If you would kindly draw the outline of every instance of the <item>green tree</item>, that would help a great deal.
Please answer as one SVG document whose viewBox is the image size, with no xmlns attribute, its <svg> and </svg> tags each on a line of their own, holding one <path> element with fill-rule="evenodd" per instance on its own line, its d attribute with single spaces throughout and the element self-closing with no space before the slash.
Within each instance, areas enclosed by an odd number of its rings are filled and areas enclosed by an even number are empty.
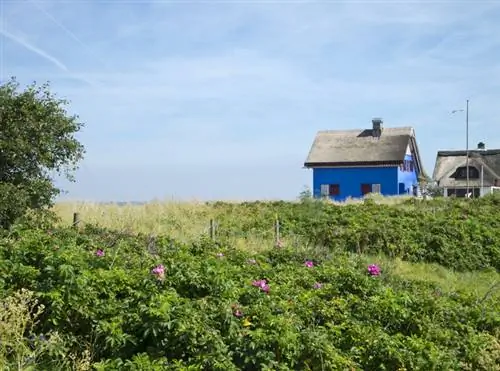
<svg viewBox="0 0 500 371">
<path fill-rule="evenodd" d="M 48 83 L 38 86 L 34 83 L 22 90 L 14 77 L 9 81 L 0 86 L 0 228 L 7 228 L 17 219 L 22 216 L 29 210 L 42 210 L 52 205 L 55 197 L 62 191 L 55 186 L 52 177 L 57 174 L 65 177 L 71 181 L 75 181 L 72 175 L 85 152 L 84 148 L 74 136 L 84 125 L 78 121 L 78 117 L 69 115 L 64 107 L 68 102 L 57 98 L 50 92 Z"/>
<path fill-rule="evenodd" d="M 420 185 L 422 194 L 425 195 L 433 197 L 438 197 L 443 196 L 443 188 L 437 185 L 437 183 L 430 177 L 426 175 L 422 176 L 420 176 L 418 180 Z"/>
<path fill-rule="evenodd" d="M 304 186 L 302 191 L 300 193 L 298 198 L 301 202 L 305 202 L 309 201 L 313 199 L 313 195 L 309 187 L 308 186 Z"/>
</svg>

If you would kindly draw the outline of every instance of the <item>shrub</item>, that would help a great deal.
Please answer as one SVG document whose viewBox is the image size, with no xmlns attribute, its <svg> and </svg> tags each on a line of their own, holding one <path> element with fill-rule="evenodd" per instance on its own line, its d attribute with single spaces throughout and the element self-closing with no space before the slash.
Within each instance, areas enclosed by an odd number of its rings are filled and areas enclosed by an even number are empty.
<svg viewBox="0 0 500 371">
<path fill-rule="evenodd" d="M 154 251 L 149 250 L 146 236 L 113 232 L 97 228 L 90 228 L 80 231 L 62 228 L 49 231 L 31 228 L 21 230 L 0 239 L 0 279 L 2 297 L 9 297 L 23 287 L 34 292 L 44 310 L 30 332 L 37 334 L 59 333 L 64 341 L 64 351 L 78 359 L 88 356 L 96 369 L 160 370 L 171 369 L 253 370 L 258 369 L 494 369 L 499 362 L 498 339 L 500 332 L 500 303 L 493 297 L 478 297 L 473 294 L 443 292 L 434 284 L 406 281 L 393 275 L 383 263 L 376 262 L 378 269 L 370 268 L 359 255 L 345 253 L 284 247 L 257 254 L 248 253 L 206 239 L 194 244 L 180 244 L 169 238 L 157 238 Z"/>
<path fill-rule="evenodd" d="M 500 271 L 500 219 L 497 215 L 500 202 L 500 197 L 492 196 L 466 202 L 462 200 L 439 199 L 426 201 L 415 199 L 410 199 L 397 206 L 391 205 L 379 205 L 372 201 L 363 203 L 339 206 L 328 202 L 314 201 L 295 203 L 272 202 L 268 203 L 255 202 L 238 205 L 219 203 L 217 207 L 217 219 L 219 226 L 218 239 L 223 242 L 235 236 L 257 234 L 269 238 L 273 237 L 272 222 L 277 214 L 280 220 L 282 238 L 292 240 L 298 237 L 301 242 L 310 245 L 325 246 L 333 250 L 341 250 L 375 255 L 380 254 L 415 262 L 421 261 L 440 264 L 449 268 L 465 271 L 491 267 Z"/>
<path fill-rule="evenodd" d="M 24 215 L 27 210 L 39 210 L 51 205 L 54 198 L 60 191 L 54 186 L 51 179 L 51 173 L 65 174 L 71 180 L 71 172 L 82 157 L 84 152 L 83 146 L 74 138 L 74 134 L 79 131 L 82 126 L 75 116 L 69 116 L 64 108 L 65 101 L 57 99 L 49 92 L 48 85 L 38 87 L 34 84 L 20 92 L 18 83 L 14 79 L 0 86 L 0 229 L 7 229 L 15 220 Z"/>
</svg>

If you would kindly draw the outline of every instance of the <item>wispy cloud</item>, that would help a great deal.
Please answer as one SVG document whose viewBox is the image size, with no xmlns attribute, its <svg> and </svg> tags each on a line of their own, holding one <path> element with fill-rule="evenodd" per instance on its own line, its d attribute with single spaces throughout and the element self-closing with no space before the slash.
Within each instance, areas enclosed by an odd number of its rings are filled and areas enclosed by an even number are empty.
<svg viewBox="0 0 500 371">
<path fill-rule="evenodd" d="M 27 41 L 20 37 L 14 35 L 10 33 L 4 29 L 0 29 L 0 33 L 7 38 L 16 43 L 36 54 L 40 56 L 59 68 L 64 71 L 68 71 L 67 66 L 56 58 L 45 51 L 31 44 Z"/>
<path fill-rule="evenodd" d="M 81 136 L 88 150 L 77 184 L 69 187 L 71 197 L 103 199 L 145 199 L 173 194 L 177 197 L 224 198 L 294 197 L 311 178 L 301 167 L 316 130 L 368 126 L 372 116 L 383 116 L 387 125 L 414 125 L 427 169 L 431 173 L 437 149 L 463 147 L 465 131 L 461 114 L 450 115 L 451 110 L 463 107 L 466 98 L 471 100 L 471 143 L 485 141 L 489 147 L 500 147 L 500 141 L 494 120 L 500 115 L 498 82 L 500 70 L 496 62 L 500 56 L 500 6 L 493 2 L 475 2 L 474 7 L 462 2 L 90 2 L 7 2 L 5 21 L 10 34 L 20 35 L 47 55 L 56 57 L 67 69 L 55 69 L 28 58 L 12 45 L 5 53 L 7 69 L 29 80 L 50 80 L 55 91 L 72 101 L 71 109 L 88 124 Z"/>
<path fill-rule="evenodd" d="M 28 2 L 32 4 L 37 9 L 54 24 L 58 27 L 81 47 L 89 53 L 93 57 L 99 61 L 103 66 L 109 67 L 108 63 L 104 59 L 97 55 L 95 53 L 89 46 L 85 43 L 73 32 L 60 21 L 55 17 L 53 16 L 51 12 L 40 5 L 38 1 L 28 0 Z"/>
</svg>

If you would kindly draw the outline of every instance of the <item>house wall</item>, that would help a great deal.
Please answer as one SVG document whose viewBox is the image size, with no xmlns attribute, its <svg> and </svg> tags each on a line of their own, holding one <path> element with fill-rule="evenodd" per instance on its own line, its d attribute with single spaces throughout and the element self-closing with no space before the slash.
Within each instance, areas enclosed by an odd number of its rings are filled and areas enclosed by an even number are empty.
<svg viewBox="0 0 500 371">
<path fill-rule="evenodd" d="M 467 188 L 465 187 L 445 187 L 443 190 L 443 196 L 446 197 L 455 197 L 462 198 L 466 197 L 467 192 Z M 489 188 L 491 191 L 491 187 L 483 187 L 483 188 L 475 186 L 470 186 L 469 189 L 470 196 L 471 198 L 475 198 L 480 197 L 486 194 L 487 194 Z"/>
<path fill-rule="evenodd" d="M 333 200 L 342 201 L 349 197 L 358 198 L 362 197 L 361 184 L 381 184 L 381 194 L 386 195 L 398 195 L 398 167 L 356 167 L 352 168 L 313 168 L 313 193 L 314 197 L 321 197 L 321 184 L 339 184 L 339 195 L 329 197 Z"/>
<path fill-rule="evenodd" d="M 400 166 L 397 170 L 398 194 L 413 194 L 413 186 L 416 185 L 418 186 L 418 176 L 417 172 L 416 167 L 413 162 L 413 156 L 410 154 L 405 154 L 405 161 L 409 161 L 413 163 L 413 167 L 412 165 L 409 172 L 407 168 L 402 170 Z"/>
</svg>

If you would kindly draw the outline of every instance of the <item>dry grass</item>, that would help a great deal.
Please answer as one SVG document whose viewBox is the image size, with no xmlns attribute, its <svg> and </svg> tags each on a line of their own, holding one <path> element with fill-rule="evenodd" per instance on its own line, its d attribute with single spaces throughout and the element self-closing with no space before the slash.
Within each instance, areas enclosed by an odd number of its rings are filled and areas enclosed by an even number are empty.
<svg viewBox="0 0 500 371">
<path fill-rule="evenodd" d="M 64 341 L 57 332 L 50 332 L 43 337 L 39 334 L 32 333 L 33 329 L 43 314 L 45 307 L 39 303 L 33 291 L 22 289 L 2 300 L 0 307 L 0 370 L 13 370 L 34 371 L 38 369 L 37 364 L 40 357 L 49 355 L 58 350 L 64 345 Z M 54 369 L 71 369 L 77 371 L 87 371 L 91 369 L 90 352 L 86 351 L 83 355 L 69 354 L 67 364 L 53 364 Z"/>
<path fill-rule="evenodd" d="M 211 206 L 203 202 L 192 201 L 194 202 L 157 201 L 143 204 L 124 204 L 126 205 L 92 203 L 88 202 L 63 202 L 55 204 L 54 209 L 58 215 L 62 217 L 64 223 L 68 224 L 72 223 L 73 213 L 79 213 L 81 220 L 86 223 L 96 224 L 114 229 L 156 234 L 166 234 L 182 240 L 191 240 L 209 232 L 210 219 L 217 219 L 217 211 Z M 404 196 L 385 197 L 378 195 L 370 195 L 369 197 L 379 204 L 397 205 L 409 198 Z M 360 204 L 364 200 L 351 198 L 343 202 L 332 202 L 336 205 Z M 242 217 L 242 215 L 235 215 L 235 217 Z M 269 227 L 272 228 L 272 220 Z"/>
<path fill-rule="evenodd" d="M 61 218 L 64 224 L 69 225 L 73 220 L 73 213 L 78 213 L 83 223 L 95 224 L 117 230 L 155 234 L 166 234 L 178 240 L 188 242 L 196 239 L 203 235 L 208 235 L 210 230 L 210 219 L 218 220 L 218 211 L 207 203 L 195 201 L 190 202 L 156 201 L 143 204 L 128 204 L 122 205 L 85 202 L 59 202 L 53 208 Z M 273 227 L 273 221 L 269 220 L 269 230 L 265 237 L 261 235 L 234 236 L 230 241 L 235 247 L 245 250 L 258 252 L 274 246 Z M 369 195 L 376 203 L 394 205 L 400 204 L 409 197 L 385 197 L 378 195 Z M 362 203 L 362 199 L 349 199 L 342 203 L 334 202 L 336 206 Z M 290 245 L 300 244 L 297 237 L 292 239 L 282 239 L 283 243 Z M 246 217 L 240 213 L 233 216 L 237 218 Z"/>
<path fill-rule="evenodd" d="M 360 204 L 364 202 L 364 199 L 372 199 L 376 204 L 391 205 L 396 206 L 409 199 L 413 198 L 413 196 L 385 196 L 378 194 L 369 194 L 362 198 L 353 198 L 349 197 L 343 202 L 332 202 L 335 204 L 340 206 L 345 205 Z"/>
<path fill-rule="evenodd" d="M 208 232 L 210 218 L 214 217 L 213 208 L 203 203 L 193 202 L 189 203 L 171 202 L 153 202 L 141 205 L 131 204 L 124 205 L 89 203 L 59 203 L 53 208 L 66 224 L 72 223 L 73 213 L 79 213 L 81 220 L 86 223 L 96 224 L 114 229 L 157 234 L 168 234 L 173 236 L 191 239 Z"/>
<path fill-rule="evenodd" d="M 71 224 L 73 220 L 73 213 L 78 213 L 83 223 L 95 224 L 112 229 L 151 234 L 164 234 L 181 241 L 187 242 L 195 240 L 204 235 L 210 235 L 210 219 L 217 220 L 217 212 L 212 206 L 201 202 L 171 202 L 154 202 L 143 204 L 128 204 L 124 205 L 88 203 L 59 203 L 54 206 L 54 210 L 61 217 L 64 224 Z M 270 220 L 269 231 L 270 238 L 262 238 L 262 236 L 236 236 L 229 241 L 235 246 L 243 250 L 258 252 L 272 247 L 274 243 L 272 236 L 273 225 Z"/>
<path fill-rule="evenodd" d="M 82 219 L 86 222 L 122 230 L 128 230 L 149 233 L 163 233 L 190 238 L 207 232 L 209 225 L 209 219 L 218 217 L 213 207 L 203 202 L 192 201 L 194 202 L 157 201 L 143 204 L 128 204 L 124 205 L 83 202 L 65 202 L 57 203 L 54 208 L 58 215 L 62 216 L 64 223 L 71 223 L 74 211 L 79 213 Z M 411 197 L 409 196 L 394 196 L 386 197 L 378 195 L 370 195 L 367 197 L 373 199 L 377 204 L 398 205 Z M 362 199 L 349 198 L 344 202 L 331 202 L 338 206 L 363 203 Z"/>
<path fill-rule="evenodd" d="M 157 234 L 166 234 L 182 241 L 192 241 L 209 232 L 209 222 L 211 218 L 217 219 L 218 214 L 214 207 L 202 202 L 170 202 L 153 202 L 140 205 L 134 204 L 124 205 L 88 203 L 59 203 L 55 205 L 55 210 L 62 218 L 64 224 L 72 224 L 73 212 L 80 213 L 81 221 L 120 230 Z M 500 275 L 496 272 L 482 272 L 460 273 L 449 270 L 435 264 L 411 263 L 379 257 L 379 261 L 385 261 L 386 265 L 391 267 L 393 274 L 412 280 L 419 280 L 423 279 L 437 283 L 444 289 L 449 291 L 464 290 L 475 292 L 480 295 L 485 294 L 494 283 L 500 281 Z M 262 235 L 250 236 L 236 236 L 228 242 L 237 248 L 252 252 L 258 252 L 274 247 L 272 220 L 270 221 L 269 234 L 266 239 Z M 376 195 L 371 195 L 372 200 L 380 204 L 397 205 L 410 197 L 383 197 Z M 286 244 L 299 247 L 301 243 L 299 238 L 282 241 Z M 342 204 L 359 203 L 363 200 L 351 199 Z M 242 214 L 234 214 L 235 218 L 247 217 Z M 494 295 L 499 295 L 499 290 L 495 290 Z"/>
</svg>

